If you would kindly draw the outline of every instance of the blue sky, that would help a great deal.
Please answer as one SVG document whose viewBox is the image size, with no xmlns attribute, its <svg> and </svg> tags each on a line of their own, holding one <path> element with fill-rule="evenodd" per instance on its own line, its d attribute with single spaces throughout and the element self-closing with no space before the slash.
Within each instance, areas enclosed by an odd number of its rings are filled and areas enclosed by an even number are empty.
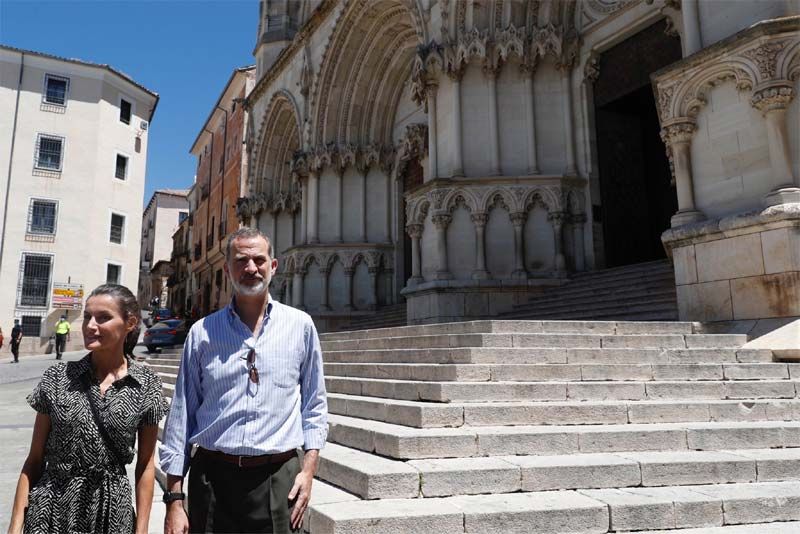
<svg viewBox="0 0 800 534">
<path fill-rule="evenodd" d="M 0 43 L 12 46 L 111 65 L 160 95 L 160 101 L 151 125 L 144 204 L 148 201 L 154 190 L 161 188 L 188 188 L 192 183 L 196 160 L 188 153 L 191 145 L 234 68 L 253 64 L 253 50 L 258 21 L 258 0 L 51 0 L 0 0 Z"/>
</svg>

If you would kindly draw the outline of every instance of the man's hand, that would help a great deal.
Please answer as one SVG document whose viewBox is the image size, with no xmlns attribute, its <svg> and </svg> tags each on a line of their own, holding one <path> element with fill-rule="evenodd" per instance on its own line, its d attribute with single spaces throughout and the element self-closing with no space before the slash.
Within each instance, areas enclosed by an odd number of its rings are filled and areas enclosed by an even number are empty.
<svg viewBox="0 0 800 534">
<path fill-rule="evenodd" d="M 294 484 L 288 496 L 289 501 L 296 499 L 292 510 L 291 519 L 291 525 L 294 530 L 301 526 L 306 509 L 307 509 L 310 498 L 313 479 L 313 473 L 309 471 L 303 470 L 296 476 Z"/>
<path fill-rule="evenodd" d="M 164 534 L 188 534 L 189 530 L 189 522 L 188 517 L 183 507 L 183 501 L 174 501 L 167 504 L 167 507 L 164 526 Z"/>
</svg>

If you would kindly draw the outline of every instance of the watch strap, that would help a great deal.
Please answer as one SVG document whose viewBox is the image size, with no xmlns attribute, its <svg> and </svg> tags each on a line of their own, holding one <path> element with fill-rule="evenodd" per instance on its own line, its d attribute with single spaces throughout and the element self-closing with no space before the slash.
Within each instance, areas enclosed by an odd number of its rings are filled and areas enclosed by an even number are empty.
<svg viewBox="0 0 800 534">
<path fill-rule="evenodd" d="M 186 496 L 184 492 L 170 492 L 168 491 L 163 493 L 163 499 L 162 499 L 164 503 L 169 503 L 173 502 L 177 500 L 185 500 Z"/>
</svg>

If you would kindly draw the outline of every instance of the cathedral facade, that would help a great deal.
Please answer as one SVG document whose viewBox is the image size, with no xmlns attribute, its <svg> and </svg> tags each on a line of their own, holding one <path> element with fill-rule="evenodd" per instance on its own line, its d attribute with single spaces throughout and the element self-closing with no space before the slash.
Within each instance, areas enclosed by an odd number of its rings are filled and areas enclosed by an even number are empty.
<svg viewBox="0 0 800 534">
<path fill-rule="evenodd" d="M 256 85 L 245 101 L 248 112 L 246 187 L 236 209 L 241 221 L 271 235 L 280 267 L 271 291 L 278 299 L 307 310 L 327 330 L 347 319 L 405 301 L 410 324 L 497 316 L 542 289 L 563 284 L 573 273 L 670 257 L 673 262 L 681 319 L 711 321 L 800 316 L 800 113 L 796 96 L 800 74 L 800 1 L 655 0 L 262 0 L 256 48 Z"/>
</svg>

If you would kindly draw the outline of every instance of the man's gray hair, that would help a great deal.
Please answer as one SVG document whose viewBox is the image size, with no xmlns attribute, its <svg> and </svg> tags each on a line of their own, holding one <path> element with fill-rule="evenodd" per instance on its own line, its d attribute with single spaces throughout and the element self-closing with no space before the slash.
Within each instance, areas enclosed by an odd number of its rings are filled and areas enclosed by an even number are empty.
<svg viewBox="0 0 800 534">
<path fill-rule="evenodd" d="M 244 227 L 237 230 L 230 235 L 227 242 L 225 252 L 225 256 L 227 260 L 230 260 L 232 243 L 238 239 L 262 238 L 266 241 L 269 258 L 273 258 L 273 254 L 271 241 L 269 237 L 258 229 L 250 227 Z"/>
</svg>

